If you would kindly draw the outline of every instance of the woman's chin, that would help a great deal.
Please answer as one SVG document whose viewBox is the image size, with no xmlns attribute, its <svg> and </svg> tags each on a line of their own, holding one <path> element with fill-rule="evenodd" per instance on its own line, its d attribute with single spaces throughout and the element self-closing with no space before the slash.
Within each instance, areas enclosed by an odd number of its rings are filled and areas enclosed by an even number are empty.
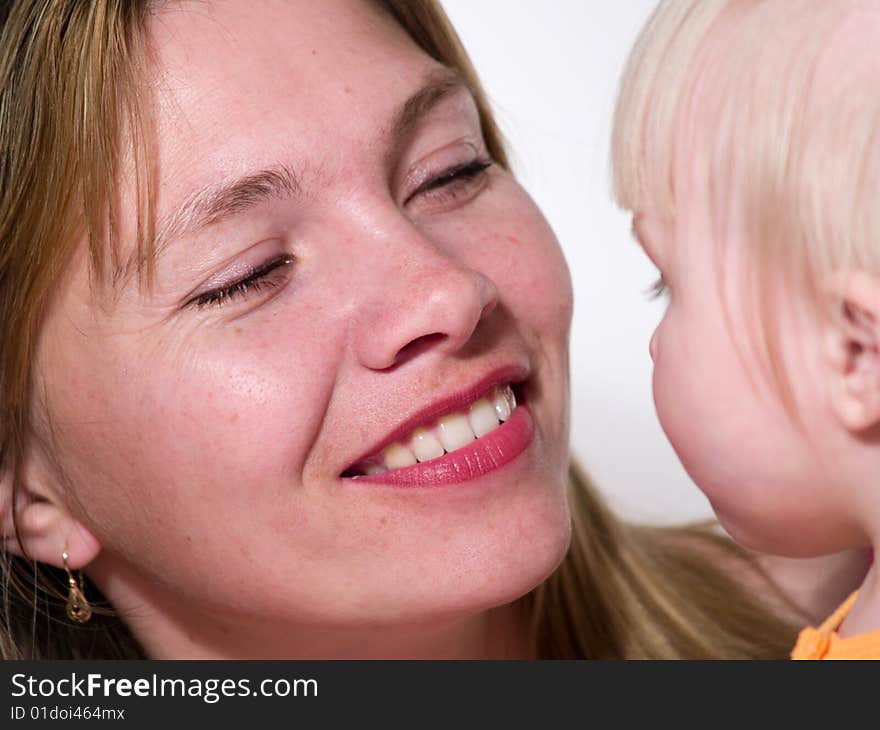
<svg viewBox="0 0 880 730">
<path fill-rule="evenodd" d="M 393 580 L 373 583 L 372 610 L 363 602 L 353 620 L 371 615 L 382 624 L 410 623 L 475 614 L 511 603 L 534 589 L 555 571 L 566 555 L 571 540 L 571 524 L 567 504 L 562 499 L 554 504 L 546 504 L 529 514 L 507 519 L 504 524 L 489 527 L 492 535 L 484 534 L 466 547 L 454 540 L 429 560 L 421 560 L 414 571 L 411 563 L 408 577 L 402 581 L 398 575 Z"/>
<path fill-rule="evenodd" d="M 463 611 L 474 612 L 484 611 L 510 603 L 529 593 L 549 577 L 559 566 L 568 551 L 571 536 L 570 521 L 566 512 L 564 521 L 541 533 L 523 538 L 521 542 L 499 549 L 500 554 L 488 555 L 481 564 L 470 585 L 462 584 L 462 591 L 458 596 L 457 607 Z M 446 601 L 442 596 L 435 598 L 436 605 L 443 605 Z"/>
</svg>

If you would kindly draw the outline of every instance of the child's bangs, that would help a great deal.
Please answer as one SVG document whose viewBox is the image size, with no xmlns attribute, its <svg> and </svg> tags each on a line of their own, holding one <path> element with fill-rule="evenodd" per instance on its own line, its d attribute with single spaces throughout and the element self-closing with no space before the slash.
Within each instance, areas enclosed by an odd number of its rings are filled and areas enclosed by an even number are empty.
<svg viewBox="0 0 880 730">
<path fill-rule="evenodd" d="M 786 275 L 798 273 L 812 280 L 824 272 L 862 265 L 877 271 L 877 264 L 864 260 L 879 248 L 871 244 L 880 232 L 876 201 L 879 192 L 878 128 L 880 100 L 866 91 L 865 81 L 816 86 L 817 67 L 840 25 L 859 3 L 812 0 L 668 0 L 660 4 L 638 40 L 624 74 L 615 117 L 612 151 L 614 192 L 619 206 L 632 211 L 648 210 L 668 220 L 676 214 L 676 197 L 686 184 L 703 192 L 719 245 L 735 229 L 754 250 L 758 270 L 774 256 L 783 262 Z"/>
<path fill-rule="evenodd" d="M 666 219 L 673 218 L 675 207 L 673 174 L 676 128 L 683 99 L 687 97 L 694 55 L 712 25 L 727 4 L 727 0 L 700 0 L 666 1 L 659 5 L 640 34 L 623 74 L 615 115 L 612 142 L 612 167 L 614 194 L 619 206 L 630 211 L 650 210 Z"/>
<path fill-rule="evenodd" d="M 732 2 L 694 58 L 689 92 L 680 109 L 677 155 L 697 165 L 685 169 L 689 179 L 678 181 L 704 193 L 717 244 L 724 246 L 734 231 L 738 245 L 746 245 L 757 276 L 774 278 L 776 285 L 759 284 L 758 291 L 778 290 L 779 276 L 799 285 L 818 286 L 824 273 L 852 262 L 856 201 L 863 195 L 865 178 L 855 172 L 864 168 L 875 124 L 869 109 L 873 104 L 847 82 L 819 83 L 823 59 L 841 21 L 849 14 L 848 3 L 830 3 L 806 0 L 785 2 Z"/>
</svg>

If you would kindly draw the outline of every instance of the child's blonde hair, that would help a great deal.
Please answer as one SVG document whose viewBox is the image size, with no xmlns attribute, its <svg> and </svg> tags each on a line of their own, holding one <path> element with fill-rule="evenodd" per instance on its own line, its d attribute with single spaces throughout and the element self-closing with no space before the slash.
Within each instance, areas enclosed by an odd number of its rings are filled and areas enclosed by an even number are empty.
<svg viewBox="0 0 880 730">
<path fill-rule="evenodd" d="M 612 150 L 614 189 L 618 204 L 632 211 L 649 210 L 670 222 L 676 218 L 677 196 L 685 185 L 697 186 L 708 205 L 715 242 L 723 245 L 733 225 L 748 248 L 746 258 L 755 277 L 752 302 L 758 307 L 767 362 L 790 406 L 788 388 L 782 375 L 774 323 L 768 312 L 772 295 L 785 283 L 803 287 L 817 304 L 836 274 L 854 270 L 880 274 L 880 93 L 880 62 L 867 69 L 856 63 L 829 83 L 822 59 L 844 25 L 874 11 L 880 21 L 880 1 L 866 0 L 663 0 L 642 32 L 627 65 L 616 110 Z M 683 175 L 684 159 L 692 165 Z"/>
</svg>

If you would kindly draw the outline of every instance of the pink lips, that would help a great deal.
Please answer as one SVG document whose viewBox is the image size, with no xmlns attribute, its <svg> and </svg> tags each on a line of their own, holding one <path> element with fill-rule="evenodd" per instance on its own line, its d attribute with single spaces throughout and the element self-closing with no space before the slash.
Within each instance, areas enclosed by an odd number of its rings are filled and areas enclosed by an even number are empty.
<svg viewBox="0 0 880 730">
<path fill-rule="evenodd" d="M 436 401 L 408 417 L 380 441 L 372 446 L 368 452 L 363 453 L 357 461 L 362 461 L 371 454 L 379 452 L 387 446 L 403 438 L 417 427 L 425 424 L 446 413 L 462 409 L 497 386 L 509 384 L 515 385 L 525 380 L 529 375 L 528 369 L 521 366 L 509 366 L 494 370 L 471 386 Z"/>
<path fill-rule="evenodd" d="M 510 418 L 493 431 L 468 445 L 435 459 L 378 475 L 357 477 L 356 484 L 378 484 L 402 487 L 427 487 L 448 485 L 472 480 L 498 469 L 511 461 L 528 448 L 534 436 L 534 423 L 527 407 L 524 403 L 516 408 Z"/>
</svg>

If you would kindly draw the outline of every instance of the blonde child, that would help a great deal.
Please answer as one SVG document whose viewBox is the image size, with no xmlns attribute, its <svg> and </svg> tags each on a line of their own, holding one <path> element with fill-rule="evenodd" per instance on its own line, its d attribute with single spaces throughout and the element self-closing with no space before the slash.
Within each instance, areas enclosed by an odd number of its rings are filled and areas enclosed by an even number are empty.
<svg viewBox="0 0 880 730">
<path fill-rule="evenodd" d="M 669 297 L 666 312 L 651 341 L 654 398 L 661 423 L 687 471 L 709 498 L 723 526 L 741 544 L 760 551 L 804 558 L 878 543 L 880 534 L 880 0 L 664 0 L 640 36 L 625 73 L 616 115 L 613 148 L 615 191 L 619 204 L 632 212 L 635 236 L 662 275 L 658 287 Z M 880 657 L 880 585 L 873 566 L 862 586 L 820 629 L 805 628 L 792 655 L 796 658 Z"/>
</svg>

